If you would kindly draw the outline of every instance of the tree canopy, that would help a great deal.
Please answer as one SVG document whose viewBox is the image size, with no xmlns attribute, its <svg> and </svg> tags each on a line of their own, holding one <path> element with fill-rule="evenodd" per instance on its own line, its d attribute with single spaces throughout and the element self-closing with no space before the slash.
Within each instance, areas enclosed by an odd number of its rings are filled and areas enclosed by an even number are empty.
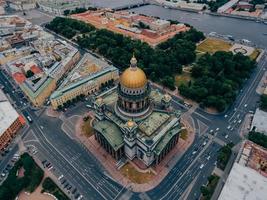
<svg viewBox="0 0 267 200">
<path fill-rule="evenodd" d="M 186 32 L 178 34 L 174 37 L 154 48 L 139 40 L 134 40 L 128 37 L 103 29 L 97 29 L 91 25 L 77 20 L 67 18 L 57 17 L 46 27 L 70 39 L 77 35 L 77 42 L 81 47 L 90 49 L 102 55 L 112 61 L 115 66 L 122 70 L 129 66 L 129 62 L 134 51 L 138 60 L 138 64 L 153 81 L 159 82 L 171 89 L 175 89 L 174 82 L 174 75 L 182 72 L 182 65 L 190 64 L 195 60 L 196 56 L 195 51 L 196 47 L 196 43 L 205 38 L 204 37 L 203 33 L 193 28 Z"/>
<path fill-rule="evenodd" d="M 179 88 L 181 95 L 199 102 L 201 107 L 213 107 L 220 111 L 224 111 L 235 99 L 237 94 L 243 83 L 250 75 L 251 70 L 255 67 L 255 63 L 249 59 L 249 57 L 245 56 L 240 53 L 234 55 L 230 52 L 225 52 L 219 51 L 212 55 L 208 54 L 203 55 L 196 63 L 192 68 L 192 76 L 194 79 L 190 85 L 182 84 Z"/>
<path fill-rule="evenodd" d="M 264 93 L 261 97 L 260 108 L 263 110 L 267 110 L 267 95 L 264 95 Z"/>
<path fill-rule="evenodd" d="M 29 192 L 33 192 L 37 187 L 40 183 L 44 175 L 44 173 L 36 164 L 33 159 L 29 156 L 30 155 L 26 153 L 21 156 L 20 160 L 17 161 L 12 169 L 11 169 L 7 178 L 2 184 L 0 187 L 0 199 L 2 200 L 6 200 L 15 199 L 15 198 L 19 193 L 21 191 L 24 189 Z M 22 168 L 23 167 L 24 169 L 24 176 L 22 177 L 18 177 L 17 174 L 18 170 Z"/>
<path fill-rule="evenodd" d="M 233 146 L 233 144 L 231 143 L 228 144 L 222 147 L 219 151 L 219 153 L 217 158 L 218 164 L 217 162 L 218 167 L 222 169 L 223 170 L 224 170 L 229 160 L 232 153 L 232 149 L 231 149 Z"/>
<path fill-rule="evenodd" d="M 267 148 L 267 136 L 262 133 L 253 131 L 251 131 L 248 135 L 248 139 L 253 142 L 265 148 Z"/>
</svg>

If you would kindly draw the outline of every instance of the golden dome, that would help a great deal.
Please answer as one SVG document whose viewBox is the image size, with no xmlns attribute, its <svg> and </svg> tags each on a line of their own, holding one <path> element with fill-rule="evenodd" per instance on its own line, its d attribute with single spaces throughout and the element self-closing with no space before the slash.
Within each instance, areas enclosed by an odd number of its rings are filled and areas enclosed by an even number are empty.
<svg viewBox="0 0 267 200">
<path fill-rule="evenodd" d="M 137 67 L 136 64 L 137 62 L 135 57 L 134 56 L 131 60 L 131 66 L 124 71 L 120 77 L 120 81 L 121 85 L 127 88 L 134 89 L 141 88 L 145 86 L 147 82 L 147 79 L 145 74 L 143 70 Z"/>
</svg>

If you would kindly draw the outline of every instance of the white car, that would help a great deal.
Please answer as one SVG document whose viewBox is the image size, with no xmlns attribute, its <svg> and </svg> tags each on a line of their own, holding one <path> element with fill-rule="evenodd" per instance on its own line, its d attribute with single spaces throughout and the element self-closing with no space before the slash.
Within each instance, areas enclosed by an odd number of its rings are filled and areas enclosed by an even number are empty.
<svg viewBox="0 0 267 200">
<path fill-rule="evenodd" d="M 213 133 L 213 130 L 210 130 L 210 133 Z"/>
<path fill-rule="evenodd" d="M 245 109 L 248 105 L 246 104 L 244 105 Z"/>
<path fill-rule="evenodd" d="M 208 156 L 207 159 L 208 161 L 210 158 L 210 156 Z"/>
<path fill-rule="evenodd" d="M 219 131 L 219 128 L 216 128 L 216 131 Z"/>
<path fill-rule="evenodd" d="M 230 124 L 227 128 L 229 130 L 231 128 Z"/>
<path fill-rule="evenodd" d="M 242 121 L 243 120 L 239 120 L 238 123 L 240 124 Z"/>
<path fill-rule="evenodd" d="M 78 198 L 78 200 L 82 200 L 83 196 L 84 195 L 80 195 Z"/>
<path fill-rule="evenodd" d="M 230 135 L 225 135 L 225 139 L 227 139 L 229 136 Z"/>
<path fill-rule="evenodd" d="M 64 176 L 65 175 L 60 175 L 62 176 L 59 176 L 58 180 L 61 180 Z"/>
<path fill-rule="evenodd" d="M 201 164 L 199 168 L 202 169 L 204 166 L 204 164 Z"/>
<path fill-rule="evenodd" d="M 227 116 L 229 115 L 224 115 L 225 118 L 229 117 Z"/>
</svg>

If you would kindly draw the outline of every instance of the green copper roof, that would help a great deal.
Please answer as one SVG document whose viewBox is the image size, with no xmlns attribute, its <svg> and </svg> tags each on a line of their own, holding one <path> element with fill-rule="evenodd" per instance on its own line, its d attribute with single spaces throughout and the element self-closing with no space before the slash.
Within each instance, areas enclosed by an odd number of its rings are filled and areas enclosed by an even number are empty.
<svg viewBox="0 0 267 200">
<path fill-rule="evenodd" d="M 104 121 L 99 121 L 95 123 L 94 124 L 93 126 L 95 130 L 101 133 L 105 138 L 108 142 L 113 148 L 115 151 L 119 149 L 122 145 L 123 147 L 123 139 L 122 134 L 120 130 L 115 124 L 110 122 L 106 120 L 102 120 Z"/>
<path fill-rule="evenodd" d="M 53 79 L 49 77 L 48 77 L 46 81 L 45 79 L 45 81 L 35 92 L 33 91 L 24 83 L 20 85 L 21 89 L 26 93 L 27 93 L 28 97 L 29 95 L 31 99 L 34 99 L 42 93 L 51 82 Z"/>
<path fill-rule="evenodd" d="M 154 150 L 154 152 L 156 155 L 160 155 L 160 154 L 164 148 L 165 148 L 168 143 L 173 137 L 174 136 L 178 133 L 180 132 L 180 128 L 179 126 L 175 128 L 166 133 L 165 135 L 157 145 Z"/>
<path fill-rule="evenodd" d="M 75 82 L 71 82 L 67 85 L 62 85 L 55 91 L 54 91 L 50 97 L 50 99 L 55 99 L 59 97 L 65 93 L 66 93 L 90 81 L 96 81 L 94 80 L 104 75 L 114 71 L 117 71 L 118 69 L 112 66 L 110 66 L 94 74 L 91 74 L 86 77 L 84 77 L 81 79 Z"/>
</svg>

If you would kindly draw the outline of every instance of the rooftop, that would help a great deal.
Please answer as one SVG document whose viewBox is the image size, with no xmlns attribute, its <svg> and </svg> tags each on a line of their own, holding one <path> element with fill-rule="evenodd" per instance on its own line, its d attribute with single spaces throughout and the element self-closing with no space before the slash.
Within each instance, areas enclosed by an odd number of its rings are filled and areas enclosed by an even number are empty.
<svg viewBox="0 0 267 200">
<path fill-rule="evenodd" d="M 0 92 L 0 136 L 10 127 L 19 116 L 19 115 L 8 100 L 6 96 L 5 95 L 1 89 Z"/>
<path fill-rule="evenodd" d="M 104 121 L 100 121 L 94 124 L 94 129 L 102 133 L 102 134 L 106 139 L 109 143 L 110 144 L 111 144 L 114 149 L 114 150 L 118 150 L 123 144 L 123 138 L 120 130 L 115 124 L 110 122 L 106 120 L 102 120 Z"/>
<path fill-rule="evenodd" d="M 147 136 L 151 136 L 155 131 L 159 129 L 159 127 L 163 124 L 168 120 L 170 116 L 166 113 L 158 112 L 153 112 L 152 114 L 143 121 L 141 123 L 139 126 L 139 129 Z"/>
<path fill-rule="evenodd" d="M 117 11 L 115 12 L 105 9 L 94 11 L 89 11 L 82 13 L 77 14 L 73 14 L 71 17 L 91 24 L 97 28 L 102 29 L 104 28 L 114 32 L 122 34 L 145 42 L 152 46 L 154 46 L 171 38 L 178 33 L 187 31 L 190 28 L 182 24 L 171 24 L 169 21 L 155 18 L 153 17 L 140 15 L 129 12 L 123 11 Z M 145 23 L 145 27 L 141 26 L 140 23 L 141 21 L 144 25 Z"/>
<path fill-rule="evenodd" d="M 253 143 L 249 141 L 245 141 L 242 146 L 237 159 L 233 166 L 221 193 L 218 200 L 251 200 L 251 199 L 264 200 L 266 199 L 267 183 L 267 174 L 266 170 L 267 162 L 267 150 L 260 146 Z"/>
<path fill-rule="evenodd" d="M 85 54 L 84 56 L 77 65 L 71 72 L 68 76 L 60 86 L 51 96 L 51 98 L 56 98 L 66 92 L 67 92 L 72 89 L 87 82 L 92 81 L 96 78 L 112 71 L 119 71 L 113 66 L 111 66 L 107 63 L 95 57 L 90 54 Z"/>
<path fill-rule="evenodd" d="M 238 163 L 234 163 L 233 167 L 229 175 L 221 193 L 218 199 L 219 200 L 230 200 L 228 199 L 235 200 L 250 200 L 254 199 L 261 200 L 266 200 L 267 182 L 267 178 L 262 176 L 252 169 L 244 166 Z"/>
<path fill-rule="evenodd" d="M 170 113 L 163 110 L 158 109 L 158 104 L 164 96 L 164 95 L 156 91 L 152 90 L 151 94 L 151 98 L 155 101 L 155 108 L 150 115 L 144 118 L 137 122 L 136 122 L 138 127 L 137 130 L 137 136 L 140 142 L 142 142 L 152 147 L 156 151 L 154 152 L 159 154 L 168 142 L 177 131 L 176 129 L 180 129 L 179 122 L 178 118 L 174 115 Z M 121 129 L 124 129 L 126 121 L 122 120 L 121 118 L 111 111 L 115 105 L 117 100 L 117 90 L 114 90 L 102 96 L 103 101 L 107 106 L 108 110 L 105 112 L 105 116 L 111 121 L 108 123 L 112 123 L 117 125 L 118 129 L 116 129 L 119 133 L 115 135 L 123 135 Z M 104 123 L 108 120 L 104 120 L 106 121 L 102 123 Z"/>
<path fill-rule="evenodd" d="M 243 147 L 241 151 L 240 150 L 239 158 L 237 162 L 242 165 L 250 168 L 253 169 L 263 176 L 265 176 L 267 179 L 267 149 L 265 149 L 262 147 L 252 142 L 248 141 L 247 141 L 243 143 Z"/>
<path fill-rule="evenodd" d="M 253 118 L 252 125 L 251 127 L 255 127 L 256 129 L 256 131 L 261 132 L 267 134 L 267 112 L 263 111 L 259 109 L 257 109 L 255 113 Z"/>
</svg>

